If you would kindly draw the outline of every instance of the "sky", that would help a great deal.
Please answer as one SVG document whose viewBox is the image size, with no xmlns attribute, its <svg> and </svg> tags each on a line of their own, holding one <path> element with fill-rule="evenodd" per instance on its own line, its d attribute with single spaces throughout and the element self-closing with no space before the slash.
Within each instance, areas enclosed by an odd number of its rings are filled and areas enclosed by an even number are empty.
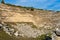
<svg viewBox="0 0 60 40">
<path fill-rule="evenodd" d="M 37 8 L 42 9 L 51 10 L 60 11 L 60 0 L 5 0 L 6 3 L 14 4 L 15 5 L 24 6 Z"/>
</svg>

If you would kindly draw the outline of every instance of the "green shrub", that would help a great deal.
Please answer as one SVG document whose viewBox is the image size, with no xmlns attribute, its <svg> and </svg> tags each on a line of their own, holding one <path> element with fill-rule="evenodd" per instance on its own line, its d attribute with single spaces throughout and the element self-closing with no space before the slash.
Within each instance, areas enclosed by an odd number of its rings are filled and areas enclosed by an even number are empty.
<svg viewBox="0 0 60 40">
<path fill-rule="evenodd" d="M 46 37 L 51 38 L 51 33 L 50 35 L 49 33 L 47 37 L 47 34 L 44 34 L 35 38 L 37 39 L 35 40 L 46 40 L 48 38 Z"/>
</svg>

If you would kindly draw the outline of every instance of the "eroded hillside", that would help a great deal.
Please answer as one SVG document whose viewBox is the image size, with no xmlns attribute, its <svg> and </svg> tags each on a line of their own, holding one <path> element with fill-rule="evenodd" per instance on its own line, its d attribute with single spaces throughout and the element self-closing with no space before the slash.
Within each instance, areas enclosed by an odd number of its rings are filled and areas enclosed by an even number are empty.
<svg viewBox="0 0 60 40">
<path fill-rule="evenodd" d="M 23 7 L 18 7 L 18 6 L 11 6 L 11 5 L 7 5 L 7 4 L 0 4 L 0 20 L 1 22 L 6 22 L 6 23 L 15 23 L 16 25 L 13 25 L 11 24 L 13 28 L 14 27 L 15 28 L 18 29 L 19 32 L 23 33 L 21 35 L 24 35 L 24 36 L 31 37 L 35 38 L 37 36 L 37 33 L 39 36 L 41 33 L 44 34 L 44 31 L 46 33 L 46 31 L 49 32 L 47 30 L 49 30 L 50 31 L 50 28 L 52 30 L 60 26 L 60 12 L 47 11 L 47 10 L 38 10 L 38 9 L 31 9 L 30 7 L 29 9 L 23 8 Z M 22 27 L 21 24 L 19 24 L 17 22 L 21 23 L 21 22 L 27 23 L 28 22 L 28 23 L 34 23 L 32 25 L 35 25 L 37 27 L 37 29 L 36 28 L 32 28 L 30 27 L 31 25 L 27 25 L 27 24 L 22 24 Z M 42 30 L 40 30 L 42 28 Z M 44 28 L 46 28 L 44 29 Z M 9 24 L 10 25 L 10 24 Z M 19 26 L 18 25 L 19 25 Z M 40 31 L 39 31 L 40 30 Z M 43 30 L 43 31 L 42 31 Z M 32 33 L 32 34 L 31 34 Z M 29 36 L 28 36 L 29 35 Z"/>
<path fill-rule="evenodd" d="M 0 11 L 1 15 L 0 16 L 3 18 L 1 20 L 5 22 L 32 22 L 36 25 L 40 26 L 41 23 L 41 25 L 44 24 L 50 25 L 49 24 L 51 25 L 56 23 L 60 23 L 57 21 L 60 19 L 59 15 L 60 17 L 60 13 L 50 11 L 40 10 L 34 9 L 33 11 L 29 9 L 29 10 L 25 8 L 16 7 L 3 4 L 1 4 L 0 7 Z"/>
</svg>

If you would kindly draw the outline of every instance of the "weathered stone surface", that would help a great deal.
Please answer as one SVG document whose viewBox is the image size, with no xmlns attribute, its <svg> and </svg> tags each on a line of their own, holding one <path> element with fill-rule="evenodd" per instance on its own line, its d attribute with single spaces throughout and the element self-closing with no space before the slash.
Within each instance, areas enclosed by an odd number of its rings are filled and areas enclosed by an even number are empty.
<svg viewBox="0 0 60 40">
<path fill-rule="evenodd" d="M 34 9 L 34 11 L 27 10 L 23 8 L 21 8 L 15 7 L 17 8 L 3 4 L 1 4 L 0 9 L 1 11 L 2 9 L 1 14 L 1 18 L 0 16 L 1 19 L 0 20 L 6 22 L 33 22 L 36 26 L 40 27 L 40 24 L 52 26 L 56 26 L 54 25 L 58 26 L 60 22 L 59 23 L 60 18 L 60 16 L 59 18 L 60 13 L 53 12 L 51 11 L 52 12 L 46 11 L 45 11 L 41 10 L 43 11 Z M 14 9 L 14 10 L 13 11 L 13 9 Z M 21 12 L 21 10 L 22 10 L 22 11 Z"/>
<path fill-rule="evenodd" d="M 1 22 L 31 22 L 38 27 L 37 28 L 38 28 L 37 30 L 36 29 L 32 29 L 31 27 L 28 26 L 28 27 L 24 26 L 19 28 L 19 26 L 18 27 L 16 27 L 17 29 L 20 30 L 20 32 L 22 32 L 24 34 L 25 33 L 25 35 L 30 35 L 29 38 L 30 36 L 35 36 L 38 33 L 40 35 L 38 32 L 41 32 L 41 31 L 39 31 L 38 29 L 42 28 L 42 29 L 45 28 L 44 30 L 50 29 L 49 30 L 52 29 L 52 30 L 55 29 L 56 27 L 60 27 L 60 12 L 46 11 L 45 10 L 37 10 L 37 9 L 34 9 L 34 11 L 28 10 L 24 8 L 19 8 L 20 7 L 8 6 L 8 5 L 2 4 L 0 5 L 0 20 Z M 29 30 L 28 32 L 31 32 L 32 34 L 29 33 L 28 34 L 26 34 L 27 33 L 26 29 Z M 37 33 L 34 35 L 34 31 L 36 30 L 37 31 Z M 23 31 L 21 31 L 22 29 Z M 43 31 L 42 32 L 43 33 Z M 37 30 L 38 30 L 38 31 Z M 26 32 L 25 31 L 26 31 Z M 33 31 L 33 32 L 32 31 Z M 45 32 L 46 32 L 46 31 Z M 32 35 L 33 34 L 33 35 Z"/>
</svg>

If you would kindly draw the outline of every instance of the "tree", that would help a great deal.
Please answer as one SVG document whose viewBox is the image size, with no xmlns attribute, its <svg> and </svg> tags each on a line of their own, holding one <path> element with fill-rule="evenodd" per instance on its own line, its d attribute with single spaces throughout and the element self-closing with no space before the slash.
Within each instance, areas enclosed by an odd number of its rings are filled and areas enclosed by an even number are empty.
<svg viewBox="0 0 60 40">
<path fill-rule="evenodd" d="M 2 2 L 4 4 L 5 3 L 4 0 L 2 0 L 1 4 Z"/>
</svg>

